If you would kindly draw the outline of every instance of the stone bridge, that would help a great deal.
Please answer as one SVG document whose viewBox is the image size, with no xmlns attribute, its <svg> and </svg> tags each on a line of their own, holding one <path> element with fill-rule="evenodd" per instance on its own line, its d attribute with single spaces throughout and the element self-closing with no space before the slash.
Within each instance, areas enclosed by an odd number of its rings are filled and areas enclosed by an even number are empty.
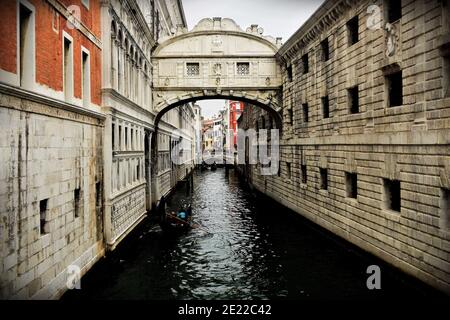
<svg viewBox="0 0 450 320">
<path fill-rule="evenodd" d="M 202 19 L 189 33 L 186 29 L 179 28 L 174 36 L 161 40 L 160 45 L 156 48 L 153 56 L 154 74 L 153 93 L 154 105 L 158 114 L 155 126 L 163 114 L 173 108 L 188 102 L 209 99 L 226 99 L 237 100 L 257 105 L 268 111 L 274 116 L 277 126 L 281 126 L 281 120 L 278 112 L 281 108 L 281 90 L 282 82 L 281 69 L 275 57 L 278 50 L 281 45 L 281 39 L 263 35 L 263 29 L 254 24 L 244 32 L 232 19 L 212 18 Z"/>
</svg>

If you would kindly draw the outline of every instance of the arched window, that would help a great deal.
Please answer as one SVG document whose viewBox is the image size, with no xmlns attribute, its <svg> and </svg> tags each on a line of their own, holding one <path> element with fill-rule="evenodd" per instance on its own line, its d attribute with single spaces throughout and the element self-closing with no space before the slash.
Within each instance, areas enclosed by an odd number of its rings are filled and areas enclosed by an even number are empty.
<svg viewBox="0 0 450 320">
<path fill-rule="evenodd" d="M 116 29 L 116 25 L 114 21 L 112 21 L 111 26 L 111 46 L 110 50 L 111 58 L 110 64 L 111 70 L 111 85 L 114 89 L 115 88 L 115 84 L 117 77 L 117 65 L 116 67 L 117 61 L 117 55 L 116 42 L 117 34 Z"/>
<path fill-rule="evenodd" d="M 129 42 L 127 38 L 125 38 L 124 41 L 124 55 L 125 55 L 124 59 L 124 63 L 125 67 L 124 68 L 124 95 L 127 96 L 129 95 L 129 51 L 130 47 L 129 46 Z"/>
<path fill-rule="evenodd" d="M 121 49 L 123 41 L 122 31 L 119 28 L 117 38 L 117 46 L 116 51 L 117 49 L 117 63 L 118 83 L 118 88 L 117 88 L 119 92 L 122 92 L 123 88 L 123 67 L 122 63 L 123 63 L 122 53 L 122 49 Z"/>
</svg>

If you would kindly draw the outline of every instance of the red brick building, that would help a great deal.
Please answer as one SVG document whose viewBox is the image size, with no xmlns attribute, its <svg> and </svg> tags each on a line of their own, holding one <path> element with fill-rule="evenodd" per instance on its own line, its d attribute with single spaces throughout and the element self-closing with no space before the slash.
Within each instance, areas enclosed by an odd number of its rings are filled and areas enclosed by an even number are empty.
<svg viewBox="0 0 450 320">
<path fill-rule="evenodd" d="M 0 145 L 0 231 L 0 253 L 2 264 L 0 271 L 0 299 L 56 298 L 68 288 L 68 276 L 81 275 L 103 254 L 102 212 L 103 208 L 103 163 L 102 158 L 104 117 L 101 111 L 101 78 L 102 73 L 100 25 L 100 1 L 88 0 L 0 0 Z"/>
<path fill-rule="evenodd" d="M 101 52 L 100 33 L 100 1 L 78 0 L 47 1 L 41 0 L 18 1 L 0 0 L 0 29 L 2 33 L 0 49 L 0 56 L 1 82 L 13 85 L 32 91 L 70 102 L 76 105 L 83 105 L 83 80 L 90 78 L 90 103 L 86 107 L 101 105 Z M 65 78 L 65 70 L 73 69 Z M 68 17 L 72 21 L 78 21 L 79 23 L 70 24 Z M 64 50 L 71 56 L 64 56 Z M 85 73 L 89 68 L 89 77 Z M 83 68 L 83 63 L 90 65 Z M 65 89 L 70 92 L 64 94 Z"/>
<path fill-rule="evenodd" d="M 229 104 L 229 129 L 234 131 L 234 144 L 236 147 L 237 143 L 237 137 L 238 125 L 237 121 L 244 110 L 244 105 L 246 105 L 242 102 L 236 101 L 230 101 Z"/>
</svg>

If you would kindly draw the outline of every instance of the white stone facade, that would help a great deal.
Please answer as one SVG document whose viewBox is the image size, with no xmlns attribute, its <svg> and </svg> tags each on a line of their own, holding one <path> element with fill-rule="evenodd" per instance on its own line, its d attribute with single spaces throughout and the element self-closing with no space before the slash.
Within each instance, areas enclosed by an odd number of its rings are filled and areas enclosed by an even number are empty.
<svg viewBox="0 0 450 320">
<path fill-rule="evenodd" d="M 150 87 L 151 75 L 150 52 L 156 42 L 136 2 L 132 1 L 112 1 L 103 3 L 102 10 L 103 74 L 103 108 L 107 116 L 105 123 L 105 142 L 104 146 L 105 168 L 105 210 L 104 221 L 106 241 L 110 248 L 114 248 L 146 215 L 151 194 L 151 182 L 146 180 L 145 165 L 145 151 L 150 148 L 150 139 L 145 146 L 145 134 L 150 135 L 153 130 L 153 115 L 151 111 Z"/>
<path fill-rule="evenodd" d="M 213 18 L 201 20 L 190 32 L 180 27 L 175 35 L 167 37 L 161 39 L 161 45 L 155 50 L 153 59 L 154 67 L 154 106 L 158 112 L 173 104 L 211 98 L 231 98 L 252 100 L 264 105 L 270 106 L 275 110 L 279 108 L 279 101 L 278 90 L 281 84 L 281 71 L 275 58 L 275 54 L 281 44 L 280 39 L 264 36 L 261 28 L 253 26 L 244 32 L 232 19 Z"/>
<path fill-rule="evenodd" d="M 83 275 L 103 254 L 102 213 L 102 163 L 101 152 L 103 143 L 101 119 L 81 115 L 73 111 L 64 111 L 62 103 L 50 102 L 42 98 L 38 99 L 24 92 L 19 96 L 20 91 L 2 88 L 0 94 L 0 153 L 2 157 L 2 164 L 0 168 L 0 206 L 1 224 L 0 253 L 2 257 L 0 267 L 0 280 L 1 298 L 18 299 L 48 299 L 60 296 L 67 288 L 66 284 L 69 276 L 68 267 L 73 266 L 79 267 Z M 79 190 L 79 198 L 75 199 L 75 190 Z"/>
</svg>

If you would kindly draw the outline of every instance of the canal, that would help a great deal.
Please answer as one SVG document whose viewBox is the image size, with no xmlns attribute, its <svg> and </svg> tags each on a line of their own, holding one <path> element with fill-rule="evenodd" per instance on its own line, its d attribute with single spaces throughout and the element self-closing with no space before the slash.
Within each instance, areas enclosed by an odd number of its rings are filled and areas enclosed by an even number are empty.
<svg viewBox="0 0 450 320">
<path fill-rule="evenodd" d="M 232 169 L 227 175 L 223 168 L 213 172 L 194 173 L 194 190 L 187 199 L 185 187 L 180 187 L 169 200 L 168 206 L 176 209 L 182 201 L 188 199 L 192 204 L 194 220 L 202 226 L 191 230 L 186 234 L 176 237 L 168 236 L 149 218 L 112 253 L 95 265 L 81 280 L 81 290 L 70 290 L 63 296 L 64 300 L 121 299 L 331 299 L 367 299 L 434 296 L 440 294 L 421 283 L 307 221 L 300 216 L 249 190 L 235 175 Z M 381 269 L 381 290 L 367 290 L 366 281 L 369 276 L 366 272 L 369 265 L 378 265 Z"/>
</svg>

